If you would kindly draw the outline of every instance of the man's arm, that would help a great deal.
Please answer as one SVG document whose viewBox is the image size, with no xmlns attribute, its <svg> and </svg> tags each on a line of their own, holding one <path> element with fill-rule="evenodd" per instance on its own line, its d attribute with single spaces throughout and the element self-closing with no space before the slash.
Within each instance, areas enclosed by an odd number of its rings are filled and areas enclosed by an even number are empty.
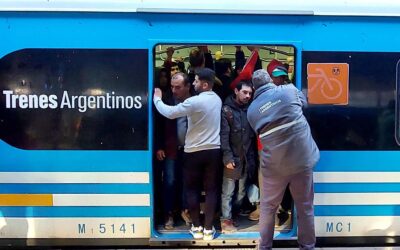
<svg viewBox="0 0 400 250">
<path fill-rule="evenodd" d="M 189 98 L 187 99 L 182 103 L 177 104 L 179 105 L 171 106 L 167 105 L 162 101 L 161 96 L 162 98 L 162 93 L 160 89 L 156 88 L 154 93 L 154 97 L 153 99 L 155 106 L 159 113 L 166 117 L 170 119 L 174 119 L 180 117 L 186 116 L 191 113 L 193 108 L 191 100 L 193 98 Z"/>
<path fill-rule="evenodd" d="M 281 85 L 278 87 L 283 89 L 283 91 L 295 91 L 295 93 L 299 99 L 299 100 L 301 104 L 302 108 L 304 108 L 308 106 L 308 103 L 306 98 L 302 91 L 297 88 L 297 87 L 292 84 L 283 84 L 285 85 Z"/>
<path fill-rule="evenodd" d="M 244 52 L 241 50 L 241 46 L 234 46 L 236 47 L 235 58 L 235 67 L 239 66 L 242 67 L 244 66 L 246 61 Z"/>
<path fill-rule="evenodd" d="M 254 115 L 252 114 L 256 111 L 253 111 L 253 109 L 251 105 L 250 106 L 248 109 L 247 114 L 247 121 L 248 121 L 250 125 L 253 130 L 253 131 L 256 135 L 257 137 L 258 135 L 258 131 L 256 129 L 256 123 L 253 118 Z"/>
<path fill-rule="evenodd" d="M 167 58 L 165 60 L 163 65 L 164 67 L 169 69 L 170 71 L 172 62 L 172 57 L 174 53 L 174 48 L 172 47 L 168 47 L 167 50 Z"/>
<path fill-rule="evenodd" d="M 205 60 L 205 64 L 204 66 L 205 68 L 209 68 L 213 70 L 214 70 L 214 62 L 211 54 L 208 48 L 208 46 L 198 46 L 198 49 L 202 51 L 203 51 Z"/>
<path fill-rule="evenodd" d="M 303 108 L 307 107 L 308 105 L 307 99 L 306 98 L 302 91 L 301 91 L 296 88 L 297 89 L 299 98 L 301 102 Z"/>
<path fill-rule="evenodd" d="M 234 168 L 234 159 L 232 150 L 230 146 L 230 141 L 229 137 L 230 133 L 230 127 L 226 113 L 222 110 L 221 117 L 221 128 L 220 133 L 221 147 L 223 154 L 223 163 L 225 167 L 232 169 Z"/>
</svg>

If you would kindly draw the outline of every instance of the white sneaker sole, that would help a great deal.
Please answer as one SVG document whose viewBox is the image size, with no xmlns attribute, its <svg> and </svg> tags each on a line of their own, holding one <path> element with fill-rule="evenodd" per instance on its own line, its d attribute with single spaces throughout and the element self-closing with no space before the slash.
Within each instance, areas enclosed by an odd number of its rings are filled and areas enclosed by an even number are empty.
<svg viewBox="0 0 400 250">
<path fill-rule="evenodd" d="M 222 230 L 221 232 L 225 234 L 231 234 L 237 232 L 237 230 Z"/>
<path fill-rule="evenodd" d="M 205 236 L 198 234 L 200 235 L 196 235 L 191 233 L 191 234 L 193 237 L 195 239 L 200 240 L 198 239 L 203 239 L 204 237 Z"/>
<path fill-rule="evenodd" d="M 204 235 L 203 240 L 210 241 L 214 239 L 214 235 L 210 236 L 205 236 Z"/>
</svg>

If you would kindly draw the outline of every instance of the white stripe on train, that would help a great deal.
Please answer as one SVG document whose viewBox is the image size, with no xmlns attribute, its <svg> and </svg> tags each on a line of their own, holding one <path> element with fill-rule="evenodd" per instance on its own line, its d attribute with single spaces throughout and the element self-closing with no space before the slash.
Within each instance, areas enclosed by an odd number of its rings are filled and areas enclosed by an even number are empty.
<svg viewBox="0 0 400 250">
<path fill-rule="evenodd" d="M 316 193 L 314 197 L 314 204 L 317 205 L 400 205 L 400 193 L 389 193 L 384 193 Z"/>
<path fill-rule="evenodd" d="M 142 183 L 146 184 L 150 182 L 149 172 L 0 172 L 0 183 L 130 183 L 134 184 L 138 183 Z"/>
<path fill-rule="evenodd" d="M 150 238 L 150 217 L 125 217 L 112 218 L 108 217 L 90 218 L 85 217 L 63 218 L 18 218 L 2 217 L 0 220 L 0 226 L 1 230 L 0 239 L 3 238 Z"/>
<path fill-rule="evenodd" d="M 150 194 L 53 194 L 53 206 L 150 206 Z"/>
<path fill-rule="evenodd" d="M 400 172 L 314 172 L 314 182 L 317 183 L 400 183 Z"/>
</svg>

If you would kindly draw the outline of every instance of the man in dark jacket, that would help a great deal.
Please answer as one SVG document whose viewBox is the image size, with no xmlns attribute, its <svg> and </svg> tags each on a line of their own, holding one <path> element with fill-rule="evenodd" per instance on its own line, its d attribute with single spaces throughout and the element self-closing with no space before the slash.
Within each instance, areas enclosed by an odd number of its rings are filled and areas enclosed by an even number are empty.
<svg viewBox="0 0 400 250">
<path fill-rule="evenodd" d="M 240 82 L 234 90 L 235 94 L 227 97 L 222 108 L 221 127 L 221 146 L 223 153 L 224 174 L 222 187 L 221 206 L 222 214 L 221 223 L 222 233 L 231 233 L 238 230 L 233 224 L 232 217 L 232 199 L 234 195 L 236 182 L 238 181 L 238 191 L 234 205 L 239 208 L 246 194 L 246 186 L 248 177 L 254 175 L 256 170 L 255 161 L 255 135 L 250 126 L 247 120 L 247 108 L 253 92 L 252 85 L 246 82 Z"/>
<path fill-rule="evenodd" d="M 301 110 L 307 103 L 304 94 L 291 84 L 275 86 L 266 70 L 257 70 L 253 75 L 252 79 L 255 89 L 254 99 L 248 110 L 247 118 L 251 126 L 259 135 L 263 148 L 261 154 L 262 191 L 260 221 L 260 233 L 261 237 L 259 249 L 272 249 L 274 229 L 275 214 L 284 194 L 287 184 L 294 200 L 298 218 L 298 242 L 301 249 L 314 249 L 315 243 L 314 215 L 313 200 L 314 195 L 313 182 L 313 168 L 319 159 L 319 150 L 312 137 L 309 125 Z"/>
<path fill-rule="evenodd" d="M 156 124 L 157 128 L 156 133 L 156 157 L 162 166 L 162 179 L 164 214 L 165 223 L 164 224 L 164 228 L 169 230 L 174 228 L 173 210 L 176 203 L 181 199 L 181 206 L 178 207 L 183 210 L 182 211 L 181 215 L 187 224 L 191 223 L 184 193 L 183 196 L 179 191 L 185 192 L 182 187 L 182 179 L 183 151 L 187 126 L 187 117 L 181 117 L 174 119 L 168 119 L 162 116 L 157 116 L 157 120 Z M 186 74 L 179 72 L 171 77 L 171 89 L 172 95 L 165 95 L 165 104 L 174 105 L 183 102 L 190 97 L 190 83 Z"/>
</svg>

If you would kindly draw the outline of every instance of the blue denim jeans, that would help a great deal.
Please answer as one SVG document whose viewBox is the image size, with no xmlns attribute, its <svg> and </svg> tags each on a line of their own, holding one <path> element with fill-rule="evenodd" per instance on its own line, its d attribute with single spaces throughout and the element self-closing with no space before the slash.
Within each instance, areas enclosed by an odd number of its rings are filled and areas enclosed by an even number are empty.
<svg viewBox="0 0 400 250">
<path fill-rule="evenodd" d="M 233 203 L 232 201 L 234 194 L 236 182 L 237 180 L 234 180 L 229 178 L 223 177 L 222 191 L 221 200 L 221 209 L 222 215 L 221 219 L 232 219 L 232 210 L 233 206 L 237 208 L 242 204 L 243 200 L 246 195 L 246 187 L 247 175 L 245 174 L 242 178 L 238 180 L 238 191 L 236 197 L 235 201 Z"/>
<path fill-rule="evenodd" d="M 167 216 L 171 214 L 174 209 L 176 204 L 180 203 L 179 209 L 183 210 L 188 208 L 187 203 L 185 197 L 185 191 L 183 186 L 182 167 L 182 155 L 178 155 L 178 159 L 174 159 L 166 158 L 164 161 L 162 177 L 163 185 L 163 191 L 164 215 Z M 180 154 L 180 152 L 177 153 Z"/>
<path fill-rule="evenodd" d="M 177 173 L 176 169 L 177 167 L 176 160 L 166 158 L 164 161 L 163 171 L 162 175 L 163 187 L 163 194 L 164 212 L 165 216 L 167 216 L 172 213 L 174 204 L 175 204 L 176 200 L 176 173 Z"/>
</svg>

